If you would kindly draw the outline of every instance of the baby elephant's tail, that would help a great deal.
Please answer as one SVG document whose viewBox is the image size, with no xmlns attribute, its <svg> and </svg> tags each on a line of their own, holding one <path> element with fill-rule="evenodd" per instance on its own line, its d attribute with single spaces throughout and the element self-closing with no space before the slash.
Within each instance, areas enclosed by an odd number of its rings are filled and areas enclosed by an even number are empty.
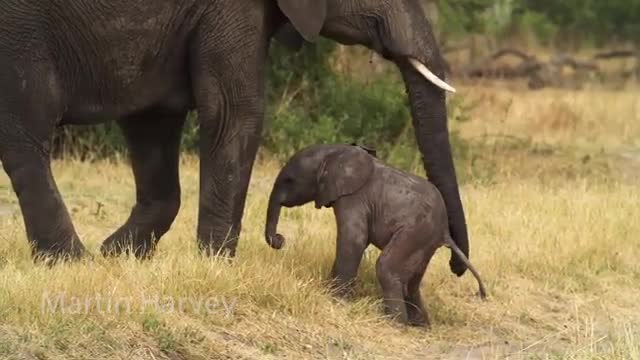
<svg viewBox="0 0 640 360">
<path fill-rule="evenodd" d="M 485 288 L 479 274 L 464 254 L 455 243 L 449 234 L 445 234 L 445 241 L 446 245 L 454 251 L 472 273 L 477 280 L 479 287 L 480 298 L 484 300 L 487 297 Z"/>
</svg>

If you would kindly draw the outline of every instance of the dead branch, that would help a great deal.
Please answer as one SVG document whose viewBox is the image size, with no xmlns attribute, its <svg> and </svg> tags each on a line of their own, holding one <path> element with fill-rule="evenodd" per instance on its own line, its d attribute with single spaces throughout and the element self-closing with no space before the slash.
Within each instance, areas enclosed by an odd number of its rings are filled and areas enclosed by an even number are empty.
<svg viewBox="0 0 640 360">
<path fill-rule="evenodd" d="M 528 76 L 532 73 L 537 71 L 543 66 L 536 58 L 516 49 L 506 48 L 495 52 L 487 58 L 481 61 L 477 64 L 469 67 L 462 73 L 469 77 L 488 77 L 511 78 L 524 77 Z M 515 66 L 506 65 L 498 66 L 492 66 L 493 63 L 503 57 L 511 55 L 521 59 L 521 63 Z"/>
<path fill-rule="evenodd" d="M 503 48 L 491 54 L 491 55 L 457 73 L 470 78 L 495 78 L 508 79 L 523 78 L 528 79 L 530 88 L 537 89 L 549 86 L 555 86 L 563 84 L 563 74 L 561 69 L 565 67 L 571 68 L 577 72 L 595 72 L 599 71 L 599 67 L 595 62 L 576 59 L 566 54 L 556 54 L 548 61 L 542 61 L 534 56 L 520 50 L 511 48 Z M 506 56 L 513 56 L 521 61 L 516 65 L 496 64 L 496 62 Z"/>
<path fill-rule="evenodd" d="M 558 54 L 553 57 L 549 63 L 557 67 L 569 66 L 575 70 L 585 70 L 598 71 L 599 69 L 598 65 L 594 63 L 590 62 L 577 60 L 567 55 L 563 54 Z"/>
<path fill-rule="evenodd" d="M 635 51 L 631 50 L 614 50 L 616 51 L 611 51 L 607 52 L 599 53 L 593 56 L 594 61 L 595 60 L 605 60 L 621 58 L 638 57 L 640 57 L 640 52 Z"/>
<path fill-rule="evenodd" d="M 530 56 L 523 52 L 519 50 L 510 48 L 505 48 L 497 51 L 489 57 L 493 60 L 497 60 L 502 57 L 509 55 L 511 55 L 519 58 L 524 61 L 528 61 L 535 60 L 535 56 Z"/>
</svg>

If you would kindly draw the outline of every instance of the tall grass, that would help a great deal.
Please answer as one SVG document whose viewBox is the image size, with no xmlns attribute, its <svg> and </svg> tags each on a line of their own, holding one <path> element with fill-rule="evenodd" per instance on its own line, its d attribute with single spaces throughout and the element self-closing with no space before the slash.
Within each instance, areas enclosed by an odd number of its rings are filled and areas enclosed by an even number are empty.
<svg viewBox="0 0 640 360">
<path fill-rule="evenodd" d="M 366 358 L 388 356 L 407 358 L 423 353 L 452 354 L 456 346 L 494 358 L 505 352 L 554 353 L 582 359 L 581 354 L 633 354 L 638 329 L 637 284 L 639 277 L 637 236 L 640 226 L 631 220 L 640 216 L 638 187 L 614 183 L 593 183 L 585 178 L 549 188 L 534 179 L 521 179 L 488 186 L 466 186 L 463 191 L 472 237 L 472 260 L 487 282 L 491 299 L 485 303 L 477 300 L 474 280 L 468 275 L 458 281 L 448 271 L 446 250 L 438 252 L 425 277 L 423 289 L 434 327 L 432 332 L 402 329 L 382 319 L 374 267 L 377 251 L 371 248 L 361 268 L 356 300 L 342 303 L 327 295 L 323 283 L 330 268 L 334 251 L 335 226 L 331 213 L 307 207 L 284 211 L 281 230 L 290 240 L 282 252 L 271 251 L 262 238 L 267 194 L 276 168 L 271 164 L 259 165 L 252 184 L 238 257 L 232 265 L 199 257 L 194 244 L 197 166 L 193 160 L 183 161 L 184 200 L 182 210 L 172 230 L 162 239 L 157 256 L 150 261 L 96 259 L 49 269 L 31 264 L 19 215 L 2 220 L 0 291 L 0 354 L 87 358 L 94 356 L 131 357 L 207 358 L 216 354 L 257 358 L 272 355 Z M 127 168 L 122 164 L 63 162 L 54 166 L 81 235 L 92 253 L 97 254 L 99 243 L 126 215 L 134 195 Z M 205 312 L 192 302 L 179 309 L 178 299 L 197 302 L 213 299 L 214 312 Z M 52 303 L 61 293 L 66 301 L 54 312 L 45 297 Z M 118 311 L 104 303 L 122 301 L 130 307 Z M 156 307 L 155 298 L 166 303 Z M 103 305 L 94 303 L 99 296 Z M 10 198 L 7 189 L 2 198 Z"/>
<path fill-rule="evenodd" d="M 397 326 L 383 318 L 374 268 L 378 250 L 368 249 L 359 273 L 356 296 L 352 301 L 338 301 L 327 294 L 324 282 L 334 260 L 335 226 L 332 212 L 311 207 L 284 210 L 280 230 L 289 240 L 282 251 L 271 250 L 262 239 L 267 197 L 280 163 L 265 153 L 253 174 L 237 258 L 230 263 L 200 257 L 195 245 L 198 192 L 198 160 L 186 154 L 181 160 L 182 208 L 170 232 L 161 241 L 156 257 L 143 263 L 132 259 L 104 259 L 98 255 L 99 243 L 127 218 L 135 193 L 130 169 L 120 160 L 103 160 L 90 163 L 71 159 L 53 162 L 53 170 L 79 234 L 95 258 L 50 269 L 31 263 L 17 201 L 4 174 L 0 175 L 0 204 L 14 213 L 0 218 L 0 359 L 62 359 L 119 358 L 123 359 L 300 358 L 365 359 L 468 358 L 639 359 L 640 277 L 638 234 L 640 230 L 640 193 L 636 175 L 622 179 L 620 171 L 633 171 L 634 158 L 616 158 L 619 146 L 633 146 L 638 129 L 636 97 L 618 93 L 522 93 L 469 87 L 464 99 L 478 98 L 467 122 L 457 122 L 454 129 L 472 146 L 458 154 L 462 160 L 459 170 L 466 178 L 462 191 L 471 237 L 471 260 L 484 278 L 491 298 L 484 303 L 475 296 L 476 284 L 470 274 L 458 279 L 448 271 L 448 250 L 437 251 L 421 287 L 433 325 L 432 331 Z M 554 110 L 549 97 L 564 104 L 575 117 L 575 127 L 553 125 L 565 110 Z M 496 109 L 501 102 L 512 103 L 504 114 Z M 421 173 L 418 162 L 412 169 Z"/>
</svg>

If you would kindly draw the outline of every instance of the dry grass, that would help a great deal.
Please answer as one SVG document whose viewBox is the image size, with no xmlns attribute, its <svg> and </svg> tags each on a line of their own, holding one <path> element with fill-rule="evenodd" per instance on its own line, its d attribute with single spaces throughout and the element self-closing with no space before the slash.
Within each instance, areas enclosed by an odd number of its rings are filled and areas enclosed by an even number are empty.
<svg viewBox="0 0 640 360">
<path fill-rule="evenodd" d="M 495 86 L 476 86 L 463 89 L 464 105 L 470 108 L 473 121 L 462 128 L 462 135 L 469 136 L 507 134 L 525 138 L 530 137 L 533 141 L 584 147 L 602 147 L 612 149 L 625 145 L 640 146 L 640 98 L 637 91 L 607 91 L 596 89 L 573 91 L 550 89 L 542 91 L 530 91 L 511 88 L 505 89 L 499 84 Z"/>
<path fill-rule="evenodd" d="M 0 176 L 0 203 L 8 204 L 15 214 L 0 218 L 0 357 L 19 359 L 119 358 L 123 359 L 300 358 L 368 359 L 469 358 L 640 359 L 640 267 L 637 260 L 640 253 L 640 187 L 618 180 L 615 173 L 592 177 L 587 171 L 568 178 L 564 172 L 539 172 L 539 168 L 568 161 L 566 157 L 549 155 L 540 160 L 529 151 L 491 154 L 500 169 L 492 182 L 470 181 L 462 189 L 472 241 L 472 260 L 483 276 L 490 292 L 489 302 L 478 301 L 475 282 L 470 273 L 459 280 L 448 272 L 448 250 L 438 251 L 422 284 L 434 330 L 406 329 L 382 319 L 374 270 L 377 250 L 370 250 L 360 270 L 357 300 L 341 303 L 327 295 L 322 284 L 333 260 L 335 228 L 331 211 L 306 207 L 284 211 L 281 230 L 289 239 L 287 247 L 279 252 L 269 249 L 262 237 L 267 196 L 277 165 L 263 159 L 254 171 L 238 255 L 233 265 L 199 257 L 194 243 L 198 192 L 196 159 L 184 157 L 182 165 L 183 207 L 171 231 L 162 239 L 157 256 L 149 261 L 95 259 L 50 269 L 33 265 L 28 255 L 22 220 L 6 175 Z M 533 138 L 559 146 L 615 149 L 623 145 L 639 145 L 638 93 L 509 93 L 480 88 L 465 90 L 481 104 L 473 109 L 473 121 L 457 125 L 466 138 L 492 133 Z M 54 171 L 81 237 L 92 253 L 98 254 L 99 242 L 127 218 L 135 193 L 127 164 L 102 162 L 94 164 L 67 161 L 54 163 Z M 210 312 L 191 303 L 156 309 L 150 301 L 157 296 L 161 299 L 212 300 Z M 43 296 L 64 294 L 68 311 L 43 312 Z M 77 309 L 72 306 L 74 295 L 84 301 Z M 86 311 L 84 300 L 94 300 Z M 125 306 L 116 311 L 115 300 Z"/>
</svg>

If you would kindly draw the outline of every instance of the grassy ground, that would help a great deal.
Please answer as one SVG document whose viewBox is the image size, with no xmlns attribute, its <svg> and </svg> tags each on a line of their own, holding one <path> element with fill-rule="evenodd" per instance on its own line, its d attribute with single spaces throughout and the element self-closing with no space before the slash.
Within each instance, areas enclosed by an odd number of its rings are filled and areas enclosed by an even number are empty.
<svg viewBox="0 0 640 360">
<path fill-rule="evenodd" d="M 398 327 L 382 318 L 374 269 L 377 250 L 370 249 L 361 267 L 356 300 L 343 303 L 326 294 L 323 283 L 333 261 L 335 229 L 332 213 L 309 206 L 285 211 L 280 228 L 290 241 L 280 252 L 269 249 L 262 237 L 267 197 L 277 166 L 262 158 L 254 172 L 245 215 L 244 230 L 235 263 L 228 264 L 201 258 L 194 247 L 198 189 L 197 160 L 185 156 L 182 162 L 183 205 L 173 228 L 162 240 L 156 257 L 149 261 L 95 259 L 49 269 L 31 264 L 17 201 L 3 172 L 0 176 L 0 228 L 0 358 L 30 359 L 111 358 L 131 359 L 290 358 L 374 359 L 469 358 L 640 359 L 640 240 L 640 195 L 635 148 L 640 138 L 640 93 L 574 92 L 518 92 L 476 87 L 460 90 L 474 120 L 454 125 L 474 146 L 460 154 L 459 171 L 464 174 L 463 196 L 471 236 L 472 260 L 484 278 L 491 298 L 483 303 L 474 295 L 478 289 L 470 273 L 458 280 L 448 271 L 448 251 L 441 248 L 429 267 L 421 288 L 434 325 L 431 331 Z M 67 161 L 53 163 L 54 172 L 80 235 L 92 253 L 97 254 L 101 240 L 126 219 L 135 194 L 129 168 L 123 162 L 86 163 Z"/>
</svg>

